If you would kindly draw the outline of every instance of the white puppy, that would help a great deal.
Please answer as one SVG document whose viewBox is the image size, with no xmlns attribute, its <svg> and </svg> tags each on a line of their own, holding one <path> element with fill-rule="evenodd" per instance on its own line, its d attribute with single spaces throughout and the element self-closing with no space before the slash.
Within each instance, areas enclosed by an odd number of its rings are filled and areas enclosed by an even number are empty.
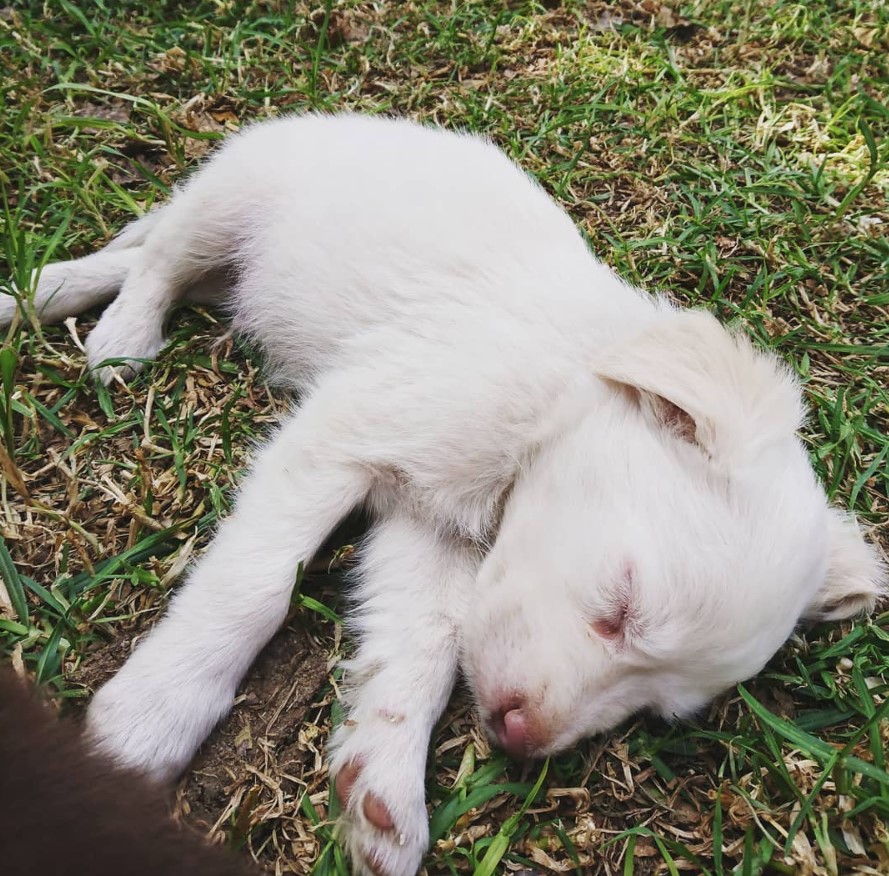
<svg viewBox="0 0 889 876">
<path fill-rule="evenodd" d="M 423 771 L 429 737 L 462 666 L 489 730 L 511 754 L 525 757 L 558 751 L 647 707 L 668 716 L 687 714 L 763 666 L 804 618 L 844 618 L 872 608 L 883 587 L 882 567 L 850 518 L 829 507 L 795 432 L 803 416 L 800 390 L 784 366 L 702 312 L 682 312 L 625 285 L 592 256 L 568 216 L 530 179 L 487 141 L 399 121 L 348 116 L 281 118 L 235 136 L 163 206 L 134 224 L 100 253 L 44 268 L 30 306 L 44 321 L 63 318 L 118 295 L 88 339 L 89 362 L 107 382 L 113 359 L 152 359 L 164 344 L 163 323 L 173 305 L 215 274 L 237 277 L 215 293 L 239 330 L 259 342 L 275 375 L 300 393 L 300 406 L 258 455 L 231 514 L 162 619 L 90 707 L 89 728 L 95 743 L 122 763 L 166 780 L 179 773 L 232 702 L 240 678 L 285 617 L 296 571 L 349 511 L 364 503 L 378 520 L 363 550 L 354 624 L 360 645 L 349 667 L 348 721 L 336 731 L 331 768 L 345 804 L 348 845 L 357 871 L 400 876 L 417 870 L 428 840 Z M 2 301 L 0 319 L 10 321 L 16 303 Z"/>
</svg>

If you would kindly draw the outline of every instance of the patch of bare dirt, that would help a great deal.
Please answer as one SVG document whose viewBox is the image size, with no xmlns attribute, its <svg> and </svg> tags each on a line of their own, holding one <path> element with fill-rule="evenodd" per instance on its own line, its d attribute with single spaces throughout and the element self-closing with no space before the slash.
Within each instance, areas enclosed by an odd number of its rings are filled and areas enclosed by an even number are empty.
<svg viewBox="0 0 889 876">
<path fill-rule="evenodd" d="M 258 823 L 296 815 L 296 803 L 311 783 L 307 776 L 318 769 L 319 754 L 312 743 L 315 726 L 304 721 L 319 689 L 328 678 L 328 658 L 296 617 L 266 647 L 241 685 L 232 713 L 219 725 L 204 744 L 176 790 L 176 814 L 204 833 L 222 830 L 239 844 Z M 132 651 L 136 636 L 122 636 L 84 661 L 70 679 L 95 690 L 117 671 Z"/>
<path fill-rule="evenodd" d="M 275 637 L 252 669 L 228 719 L 215 730 L 198 754 L 180 792 L 181 811 L 194 823 L 212 827 L 238 796 L 236 792 L 254 784 L 258 780 L 277 792 L 289 784 L 297 795 L 301 788 L 296 778 L 313 767 L 314 753 L 304 742 L 301 732 L 306 714 L 319 688 L 328 678 L 327 659 L 311 641 L 297 621 Z M 237 819 L 241 829 L 245 827 L 243 814 Z"/>
</svg>

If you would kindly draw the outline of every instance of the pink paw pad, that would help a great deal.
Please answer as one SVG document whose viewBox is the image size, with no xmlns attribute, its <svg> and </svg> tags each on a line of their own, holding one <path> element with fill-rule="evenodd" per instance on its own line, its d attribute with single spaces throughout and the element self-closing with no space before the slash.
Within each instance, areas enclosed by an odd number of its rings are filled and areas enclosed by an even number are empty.
<svg viewBox="0 0 889 876">
<path fill-rule="evenodd" d="M 361 766 L 360 762 L 352 761 L 342 768 L 337 775 L 335 782 L 335 789 L 340 802 L 343 809 L 348 809 L 352 790 L 360 774 Z"/>
<path fill-rule="evenodd" d="M 375 795 L 371 793 L 367 793 L 364 798 L 362 807 L 364 814 L 368 821 L 381 831 L 391 831 L 394 827 L 394 822 L 389 811 L 387 806 Z"/>
<path fill-rule="evenodd" d="M 378 796 L 372 793 L 366 793 L 362 802 L 362 810 L 365 817 L 374 827 L 385 832 L 391 831 L 394 827 L 394 822 L 387 806 Z M 344 810 L 349 808 L 353 789 L 361 771 L 362 765 L 359 761 L 352 761 L 340 770 L 335 780 L 336 793 Z"/>
<path fill-rule="evenodd" d="M 367 863 L 368 867 L 375 876 L 389 876 L 388 872 L 385 867 L 380 857 L 374 854 L 367 859 Z"/>
</svg>

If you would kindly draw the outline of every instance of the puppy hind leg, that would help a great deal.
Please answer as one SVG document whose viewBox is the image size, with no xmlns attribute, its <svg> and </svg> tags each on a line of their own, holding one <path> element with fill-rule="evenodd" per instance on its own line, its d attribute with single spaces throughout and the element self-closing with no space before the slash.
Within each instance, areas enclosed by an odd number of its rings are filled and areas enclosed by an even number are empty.
<svg viewBox="0 0 889 876">
<path fill-rule="evenodd" d="M 117 373 L 126 380 L 140 371 L 146 361 L 154 359 L 165 343 L 163 329 L 165 317 L 175 298 L 165 277 L 139 263 L 128 276 L 118 297 L 105 312 L 87 340 L 86 346 L 88 362 L 103 384 L 109 384 Z"/>
<path fill-rule="evenodd" d="M 122 249 L 111 252 L 103 250 L 78 259 L 48 264 L 39 272 L 33 298 L 8 296 L 0 296 L 0 327 L 10 324 L 17 309 L 31 310 L 39 322 L 47 324 L 61 321 L 112 299 L 121 287 L 132 267 L 137 263 L 139 256 L 138 249 Z"/>
<path fill-rule="evenodd" d="M 117 374 L 126 379 L 140 371 L 146 361 L 153 360 L 165 343 L 164 324 L 168 313 L 186 293 L 208 275 L 223 269 L 233 257 L 233 233 L 230 219 L 221 219 L 210 210 L 196 215 L 200 202 L 185 190 L 163 210 L 164 218 L 152 227 L 143 245 L 133 249 L 120 249 L 121 253 L 137 252 L 137 261 L 129 272 L 117 298 L 104 314 L 86 343 L 89 365 L 106 385 Z"/>
<path fill-rule="evenodd" d="M 99 251 L 77 259 L 50 263 L 35 273 L 33 280 L 36 284 L 33 296 L 0 296 L 0 328 L 11 322 L 17 310 L 32 312 L 39 322 L 46 324 L 57 322 L 114 299 L 130 271 L 139 261 L 139 250 L 152 230 L 161 220 L 165 213 L 165 208 L 160 208 L 128 224 L 118 235 Z"/>
</svg>

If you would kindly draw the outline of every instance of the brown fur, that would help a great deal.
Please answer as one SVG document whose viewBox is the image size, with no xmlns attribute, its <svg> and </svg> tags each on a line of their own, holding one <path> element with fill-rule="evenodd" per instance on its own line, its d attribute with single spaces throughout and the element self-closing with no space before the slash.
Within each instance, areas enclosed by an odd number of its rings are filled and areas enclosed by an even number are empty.
<svg viewBox="0 0 889 876">
<path fill-rule="evenodd" d="M 3 836 L 0 863 L 4 872 L 18 876 L 230 876 L 248 876 L 257 873 L 226 849 L 208 845 L 201 837 L 170 819 L 163 795 L 140 776 L 119 770 L 89 751 L 69 723 L 57 720 L 46 705 L 5 667 L 0 667 L 0 826 Z"/>
</svg>

